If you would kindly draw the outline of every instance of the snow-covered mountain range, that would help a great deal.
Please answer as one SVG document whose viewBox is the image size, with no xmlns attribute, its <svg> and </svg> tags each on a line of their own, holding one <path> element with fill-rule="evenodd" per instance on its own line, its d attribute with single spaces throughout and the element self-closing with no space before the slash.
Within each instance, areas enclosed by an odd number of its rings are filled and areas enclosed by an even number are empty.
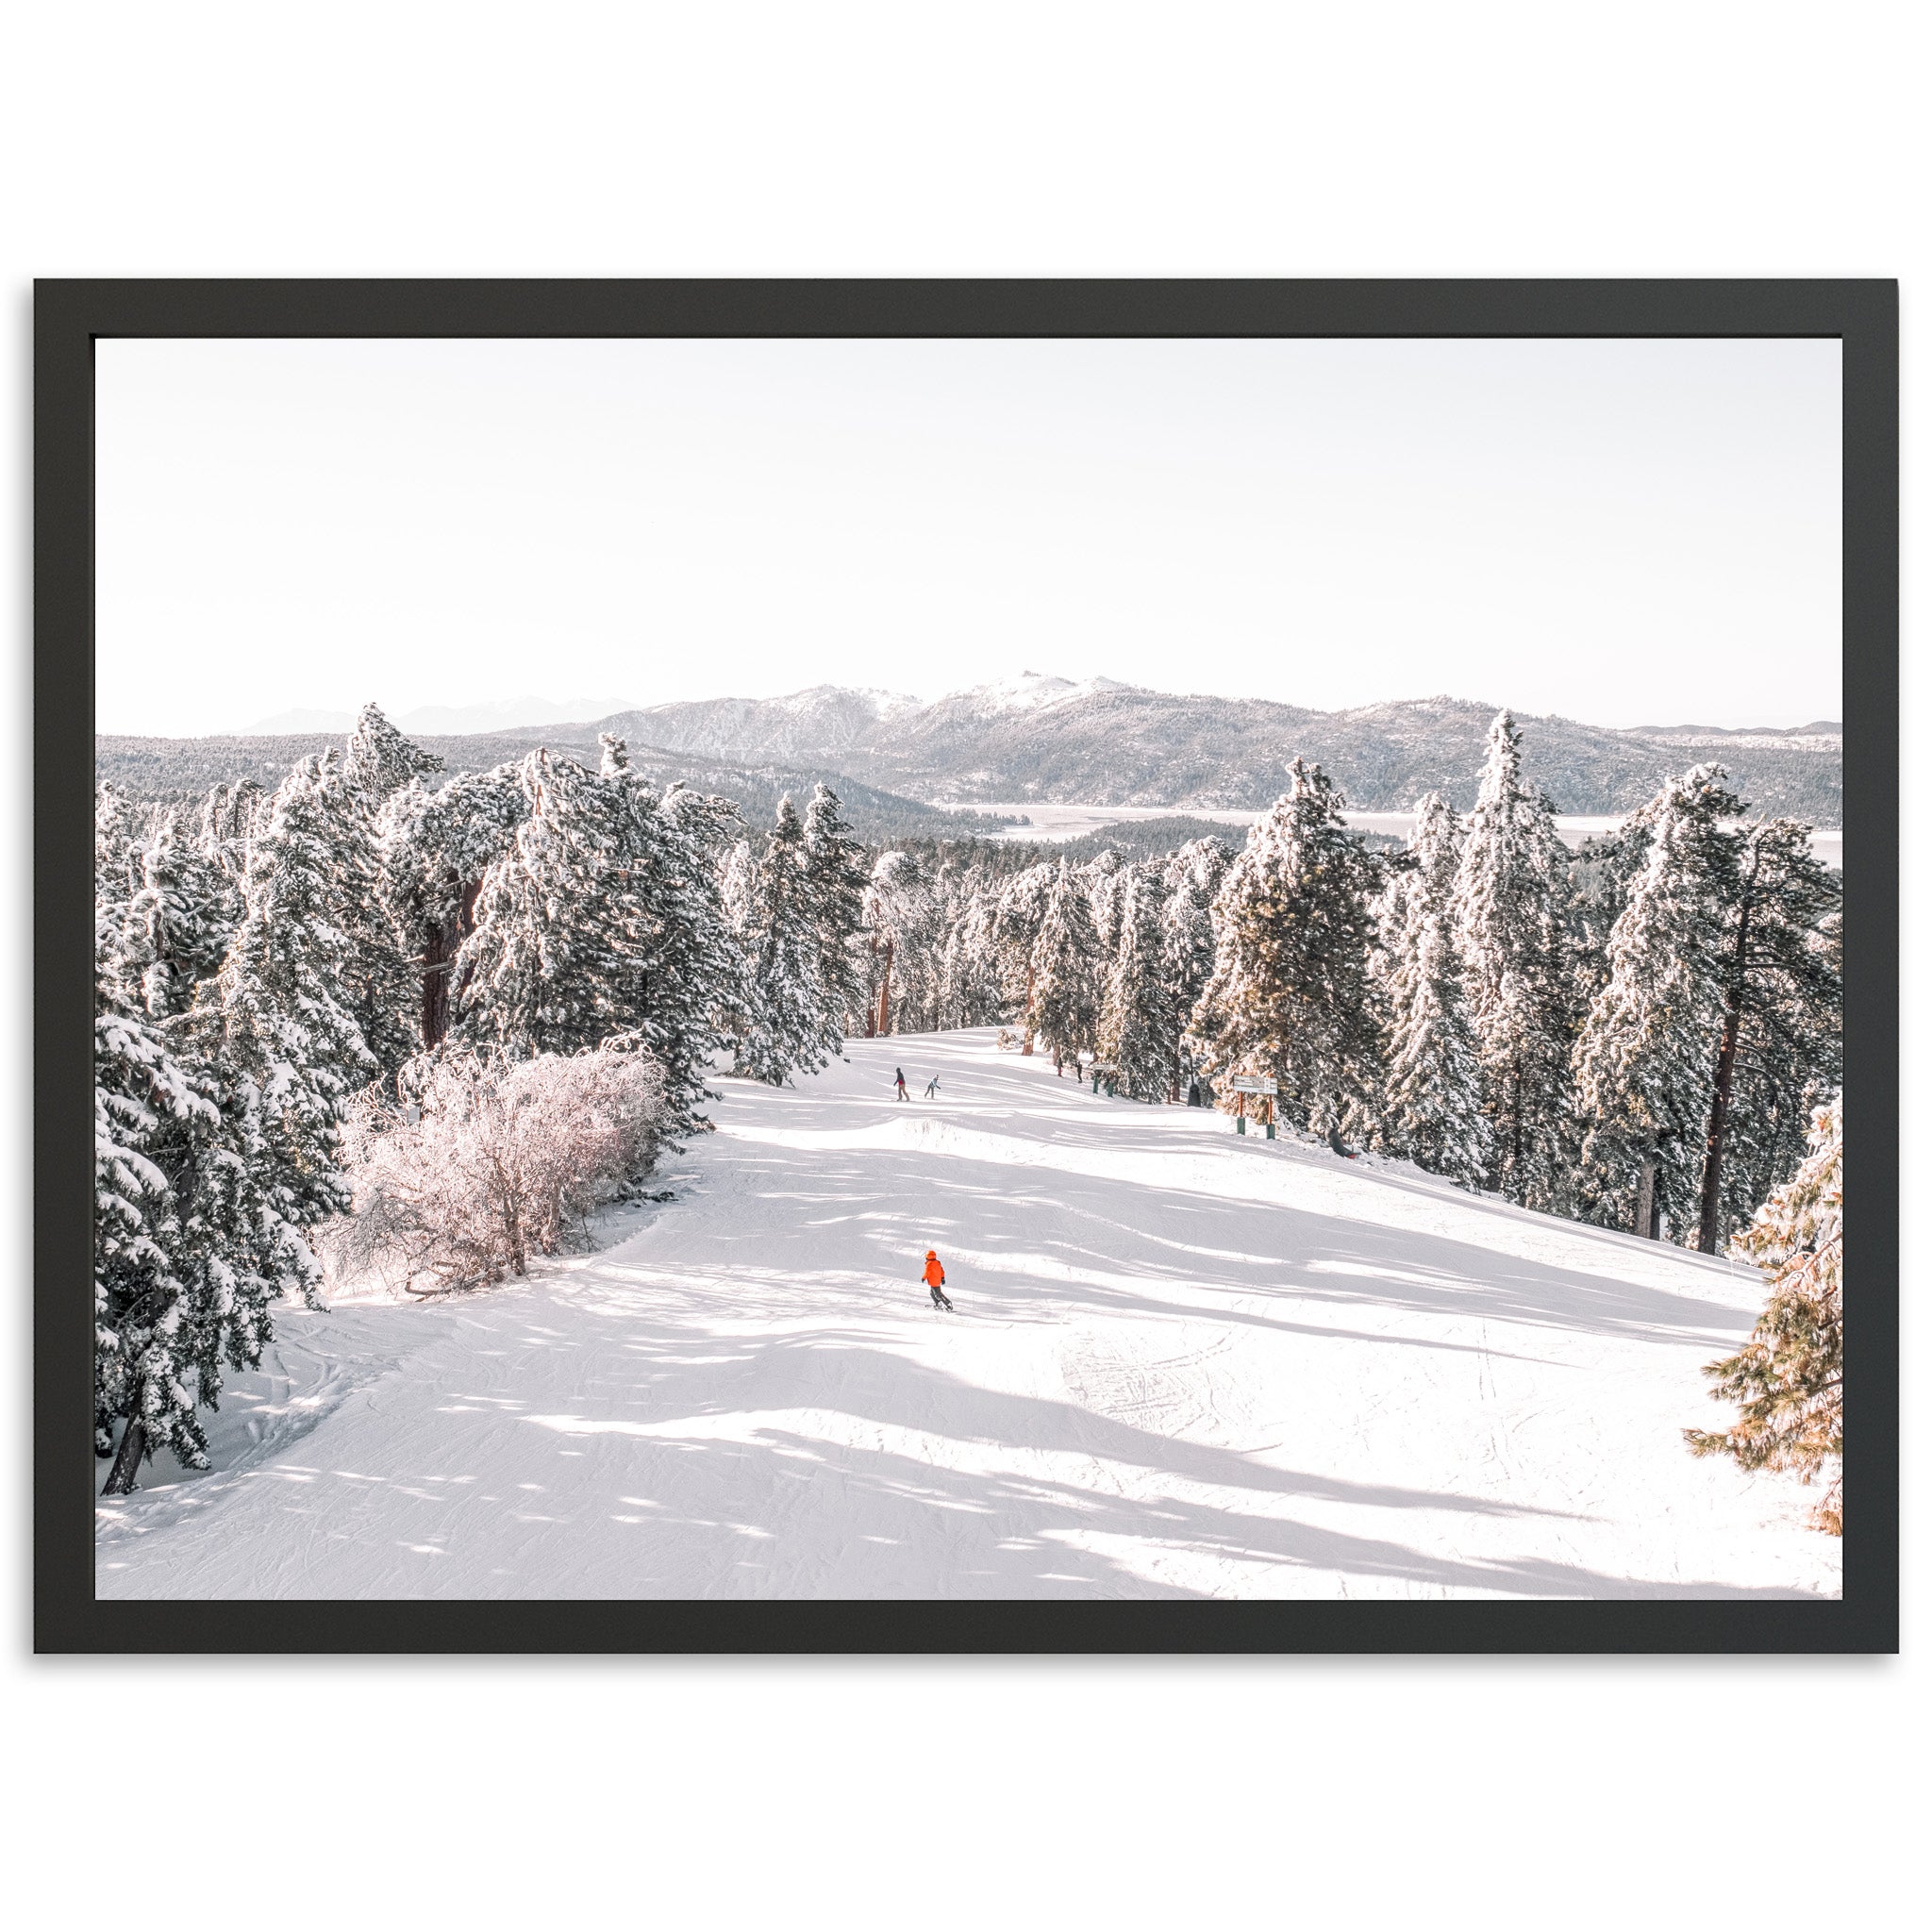
<svg viewBox="0 0 1932 1932">
<path fill-rule="evenodd" d="M 775 789 L 826 777 L 872 818 L 909 835 L 929 807 L 1052 804 L 1161 808 L 1184 811 L 1263 809 L 1282 790 L 1284 764 L 1298 755 L 1323 765 L 1356 810 L 1403 812 L 1434 789 L 1462 811 L 1471 808 L 1494 704 L 1440 697 L 1325 712 L 1270 701 L 1162 692 L 1100 678 L 1078 681 L 1029 672 L 930 700 L 888 691 L 819 685 L 782 697 L 713 699 L 613 710 L 566 719 L 478 724 L 475 719 L 516 706 L 405 713 L 395 721 L 458 770 L 482 769 L 544 743 L 594 758 L 601 730 L 625 736 L 637 758 L 737 797 L 759 812 Z M 1618 729 L 1520 713 L 1526 771 L 1565 815 L 1617 815 L 1651 797 L 1663 775 L 1700 759 L 1721 763 L 1753 807 L 1832 828 L 1841 825 L 1842 727 L 1825 721 L 1782 730 L 1689 725 Z M 291 723 L 278 733 L 189 740 L 100 738 L 98 770 L 141 796 L 186 796 L 222 778 L 268 775 L 340 735 L 344 724 Z"/>
<path fill-rule="evenodd" d="M 1459 809 L 1472 806 L 1485 735 L 1498 706 L 1442 697 L 1324 712 L 1267 701 L 1165 693 L 1098 678 L 1079 682 L 1030 673 L 924 702 L 891 693 L 820 686 L 783 697 L 658 705 L 601 721 L 639 742 L 704 756 L 828 761 L 873 785 L 932 802 L 977 804 L 1036 801 L 1209 808 L 1259 808 L 1279 793 L 1283 763 L 1297 754 L 1321 763 L 1360 810 L 1407 810 L 1424 791 L 1441 790 Z M 1720 760 L 1754 805 L 1835 826 L 1841 821 L 1841 730 L 1824 723 L 1783 731 L 1690 726 L 1617 730 L 1558 718 L 1523 718 L 1526 768 L 1565 814 L 1616 813 L 1636 807 L 1691 755 Z"/>
</svg>

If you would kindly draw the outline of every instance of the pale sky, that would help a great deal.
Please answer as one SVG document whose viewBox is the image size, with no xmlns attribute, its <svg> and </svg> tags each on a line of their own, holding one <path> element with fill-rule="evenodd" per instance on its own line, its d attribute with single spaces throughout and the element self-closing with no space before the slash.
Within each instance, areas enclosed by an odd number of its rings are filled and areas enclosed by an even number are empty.
<svg viewBox="0 0 1932 1932">
<path fill-rule="evenodd" d="M 1329 708 L 1441 693 L 1605 724 L 1791 724 L 1840 716 L 1840 355 L 1837 341 L 105 341 L 98 345 L 98 728 L 168 735 L 233 730 L 277 710 L 599 696 L 642 704 L 847 683 L 931 696 L 1028 670 Z"/>
</svg>

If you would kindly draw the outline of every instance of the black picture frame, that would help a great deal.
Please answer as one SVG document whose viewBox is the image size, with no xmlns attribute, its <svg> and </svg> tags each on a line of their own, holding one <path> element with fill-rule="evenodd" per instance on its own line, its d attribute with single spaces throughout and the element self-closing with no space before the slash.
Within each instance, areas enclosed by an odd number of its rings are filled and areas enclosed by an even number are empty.
<svg viewBox="0 0 1932 1932">
<path fill-rule="evenodd" d="M 1042 281 L 1009 280 L 53 280 L 35 285 L 35 846 L 34 1647 L 43 1653 L 1880 1653 L 1898 1648 L 1898 286 L 1893 280 Z M 1411 1602 L 482 1602 L 97 1601 L 92 1535 L 91 1225 L 92 1196 L 88 1143 L 93 693 L 93 343 L 105 337 L 925 337 L 1838 338 L 1842 345 L 1845 817 L 1859 828 L 1844 858 L 1849 1233 L 1853 1309 L 1845 1348 L 1855 1421 L 1844 1462 L 1843 1596 L 1840 1601 L 1576 1600 Z"/>
</svg>

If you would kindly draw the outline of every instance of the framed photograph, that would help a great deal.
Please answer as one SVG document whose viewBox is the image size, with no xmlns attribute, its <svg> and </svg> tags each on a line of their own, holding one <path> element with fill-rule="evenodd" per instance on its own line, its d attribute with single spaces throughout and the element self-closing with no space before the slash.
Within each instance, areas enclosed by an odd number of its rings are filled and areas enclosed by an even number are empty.
<svg viewBox="0 0 1932 1932">
<path fill-rule="evenodd" d="M 36 1647 L 42 1651 L 1059 1652 L 1879 1652 L 1897 1645 L 1897 285 L 1889 282 L 49 282 L 36 291 Z"/>
</svg>

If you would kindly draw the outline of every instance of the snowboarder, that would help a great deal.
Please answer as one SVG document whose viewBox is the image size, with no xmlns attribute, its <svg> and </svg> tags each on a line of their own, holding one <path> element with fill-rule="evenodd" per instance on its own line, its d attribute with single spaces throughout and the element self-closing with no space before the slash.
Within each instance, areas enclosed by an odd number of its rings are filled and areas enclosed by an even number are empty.
<svg viewBox="0 0 1932 1932">
<path fill-rule="evenodd" d="M 1330 1124 L 1326 1135 L 1327 1143 L 1333 1152 L 1343 1158 L 1354 1158 L 1355 1155 L 1341 1139 L 1337 1125 Z"/>
<path fill-rule="evenodd" d="M 935 1308 L 953 1312 L 953 1305 L 944 1291 L 945 1274 L 935 1249 L 926 1251 L 924 1279 L 929 1287 Z"/>
<path fill-rule="evenodd" d="M 938 1076 L 934 1075 L 929 1081 L 924 1091 L 924 1097 L 928 1099 L 937 1098 L 939 1091 L 939 1083 Z"/>
<path fill-rule="evenodd" d="M 903 1070 L 895 1068 L 895 1081 L 896 1098 L 900 1101 L 908 1100 L 908 1096 Z"/>
</svg>

